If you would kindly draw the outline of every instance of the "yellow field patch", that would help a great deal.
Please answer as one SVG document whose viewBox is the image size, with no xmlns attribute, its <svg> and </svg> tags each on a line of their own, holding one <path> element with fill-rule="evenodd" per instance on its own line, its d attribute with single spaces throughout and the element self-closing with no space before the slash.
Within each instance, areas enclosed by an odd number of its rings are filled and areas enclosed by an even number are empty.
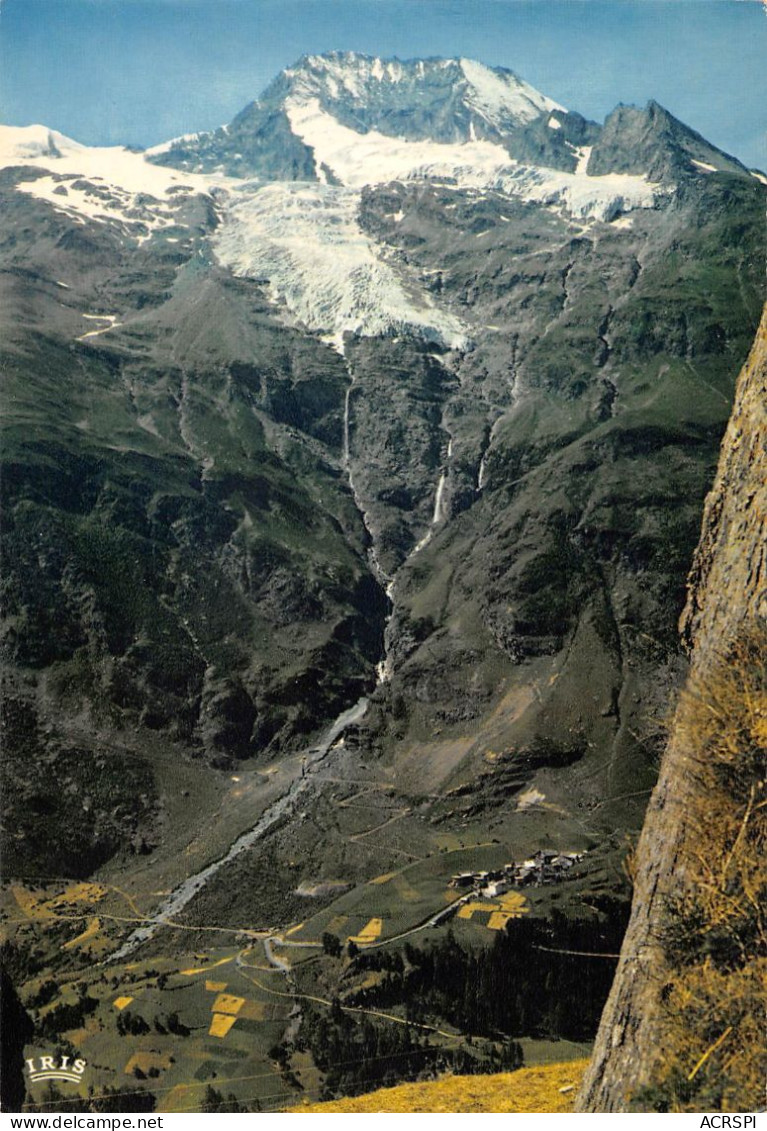
<svg viewBox="0 0 767 1131">
<path fill-rule="evenodd" d="M 467 920 L 471 920 L 475 914 L 485 913 L 489 915 L 485 925 L 492 930 L 499 930 L 504 928 L 509 920 L 520 917 L 528 912 L 530 906 L 524 896 L 517 892 L 510 892 L 493 901 L 486 900 L 469 902 L 461 906 L 458 911 L 458 917 Z"/>
<path fill-rule="evenodd" d="M 178 1084 L 168 1093 L 164 1097 L 160 1097 L 157 1111 L 173 1113 L 181 1110 L 181 1105 L 182 1099 L 188 1098 L 190 1092 L 195 1095 L 198 1094 L 196 1089 L 191 1089 L 189 1085 L 183 1084 Z"/>
<path fill-rule="evenodd" d="M 83 882 L 70 885 L 60 894 L 48 900 L 43 895 L 34 893 L 21 885 L 12 885 L 11 890 L 14 897 L 21 910 L 30 918 L 45 919 L 56 918 L 56 910 L 71 904 L 81 902 L 94 903 L 99 901 L 108 893 L 104 885 Z"/>
<path fill-rule="evenodd" d="M 146 1074 L 150 1069 L 155 1068 L 159 1070 L 170 1067 L 170 1059 L 168 1055 L 149 1051 L 137 1051 L 131 1057 L 125 1066 L 124 1072 L 129 1075 L 133 1075 L 135 1067 Z"/>
<path fill-rule="evenodd" d="M 184 976 L 192 976 L 209 972 L 210 970 L 224 965 L 233 961 L 234 956 L 230 956 L 230 957 L 222 959 L 203 967 L 191 968 L 179 971 L 180 974 Z"/>
<path fill-rule="evenodd" d="M 127 1007 L 134 999 L 132 996 L 121 996 L 113 1001 L 113 1007 L 120 1011 Z"/>
<path fill-rule="evenodd" d="M 290 936 L 302 930 L 305 925 L 306 924 L 302 922 L 292 927 L 285 932 L 285 936 Z"/>
<path fill-rule="evenodd" d="M 388 872 L 373 879 L 369 881 L 369 885 L 382 885 L 390 881 L 397 874 L 393 872 Z"/>
<path fill-rule="evenodd" d="M 518 892 L 509 892 L 501 897 L 499 901 L 503 911 L 513 917 L 524 915 L 529 911 L 529 904 L 526 898 Z"/>
<path fill-rule="evenodd" d="M 499 910 L 497 903 L 475 901 L 477 902 L 468 902 L 460 907 L 457 914 L 458 918 L 469 920 L 477 913 L 482 912 L 490 912 Z"/>
<path fill-rule="evenodd" d="M 94 903 L 99 901 L 106 896 L 107 890 L 103 885 L 86 882 L 81 882 L 69 886 L 66 890 L 48 902 L 49 907 L 56 908 L 66 904 L 79 902 Z"/>
<path fill-rule="evenodd" d="M 516 917 L 501 911 L 493 911 L 489 917 L 486 926 L 492 930 L 500 930 L 504 928 L 511 918 Z"/>
<path fill-rule="evenodd" d="M 80 1048 L 90 1038 L 96 1035 L 100 1032 L 99 1025 L 99 1020 L 97 1016 L 92 1016 L 86 1019 L 86 1023 L 81 1028 L 68 1031 L 67 1038 L 76 1048 Z"/>
<path fill-rule="evenodd" d="M 206 992 L 222 993 L 227 987 L 227 982 L 217 982 L 209 980 L 206 980 L 205 985 Z"/>
<path fill-rule="evenodd" d="M 348 916 L 344 915 L 337 915 L 330 919 L 327 925 L 327 930 L 330 932 L 337 932 L 341 930 L 348 921 Z"/>
<path fill-rule="evenodd" d="M 364 990 L 374 988 L 381 984 L 388 975 L 383 971 L 370 971 L 360 984 L 359 989 Z"/>
<path fill-rule="evenodd" d="M 236 1021 L 238 1017 L 228 1014 L 218 1013 L 214 1013 L 209 1030 L 209 1035 L 220 1038 L 225 1037 Z"/>
<path fill-rule="evenodd" d="M 101 928 L 101 921 L 96 915 L 91 921 L 86 929 L 82 933 L 66 943 L 62 945 L 62 950 L 68 950 L 80 945 L 96 937 Z"/>
<path fill-rule="evenodd" d="M 30 918 L 53 918 L 52 912 L 46 909 L 41 898 L 29 890 L 19 885 L 12 885 L 11 888 L 12 893 L 18 905 L 24 914 Z"/>
<path fill-rule="evenodd" d="M 215 1000 L 211 1008 L 214 1013 L 237 1015 L 245 1002 L 246 999 L 229 994 L 221 993 Z"/>
<path fill-rule="evenodd" d="M 382 933 L 383 925 L 383 919 L 375 917 L 370 919 L 366 925 L 358 935 L 349 937 L 352 942 L 365 944 L 372 942 L 378 939 Z"/>
<path fill-rule="evenodd" d="M 511 1073 L 486 1076 L 445 1076 L 435 1081 L 401 1085 L 360 1096 L 346 1098 L 322 1104 L 309 1104 L 288 1111 L 309 1113 L 447 1113 L 570 1113 L 588 1060 L 570 1062 L 524 1068 Z"/>
</svg>

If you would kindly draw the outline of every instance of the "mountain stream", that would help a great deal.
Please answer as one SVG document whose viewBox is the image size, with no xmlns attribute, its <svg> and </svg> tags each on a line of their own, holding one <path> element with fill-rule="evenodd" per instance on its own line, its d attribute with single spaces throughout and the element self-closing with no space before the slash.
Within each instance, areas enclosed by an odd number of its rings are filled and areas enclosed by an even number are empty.
<svg viewBox="0 0 767 1131">
<path fill-rule="evenodd" d="M 108 960 L 120 961 L 132 954 L 138 947 L 152 937 L 162 926 L 172 926 L 175 918 L 221 869 L 252 846 L 292 809 L 296 800 L 312 786 L 312 772 L 302 772 L 280 798 L 267 808 L 252 828 L 238 837 L 225 855 L 181 882 L 162 902 L 150 920 L 134 930 L 122 946 Z M 306 750 L 305 771 L 323 761 L 346 729 L 361 720 L 367 711 L 368 701 L 364 696 L 356 704 L 339 715 L 324 733 L 318 743 Z"/>
</svg>

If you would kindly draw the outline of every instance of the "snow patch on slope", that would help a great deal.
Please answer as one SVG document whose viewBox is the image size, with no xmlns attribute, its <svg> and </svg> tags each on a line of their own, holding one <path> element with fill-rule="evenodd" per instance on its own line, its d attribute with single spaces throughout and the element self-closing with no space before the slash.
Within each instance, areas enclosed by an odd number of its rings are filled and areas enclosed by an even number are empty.
<svg viewBox="0 0 767 1131">
<path fill-rule="evenodd" d="M 183 143 L 193 143 L 199 140 L 202 134 L 198 131 L 176 136 L 166 141 L 144 149 L 143 153 L 145 157 L 151 157 L 161 155 L 167 153 L 173 146 Z M 229 126 L 223 126 L 222 129 L 227 130 Z"/>
<path fill-rule="evenodd" d="M 351 189 L 312 183 L 279 182 L 252 191 L 252 186 L 233 194 L 214 245 L 219 261 L 238 275 L 268 279 L 271 299 L 284 305 L 309 328 L 318 331 L 341 350 L 345 331 L 371 336 L 407 331 L 456 349 L 467 345 L 466 331 L 457 318 L 435 307 L 428 296 L 419 292 L 378 257 L 375 244 L 361 231 L 358 223 L 359 193 Z"/>
<path fill-rule="evenodd" d="M 372 129 L 362 135 L 343 125 L 322 108 L 317 98 L 304 100 L 290 99 L 286 101 L 286 110 L 293 132 L 314 150 L 316 164 L 326 164 L 346 186 L 357 187 L 394 180 L 411 179 L 436 167 L 443 168 L 445 174 L 458 164 L 470 164 L 483 169 L 497 166 L 502 159 L 508 162 L 508 157 L 500 146 L 485 140 L 460 144 L 446 144 L 429 141 L 413 141 L 391 137 Z"/>
<path fill-rule="evenodd" d="M 24 164 L 34 158 L 47 157 L 60 157 L 62 149 L 83 147 L 59 133 L 41 125 L 34 125 L 27 127 L 12 127 L 0 125 L 0 164 L 4 167 L 16 164 Z"/>
<path fill-rule="evenodd" d="M 184 173 L 147 162 L 142 154 L 119 147 L 88 147 L 43 126 L 35 125 L 23 128 L 0 126 L 0 167 L 26 166 L 46 170 L 48 174 L 17 183 L 17 190 L 47 201 L 59 211 L 83 221 L 90 220 L 119 222 L 127 233 L 142 239 L 150 232 L 173 224 L 177 207 L 187 193 L 208 192 L 212 186 L 209 178 Z"/>
<path fill-rule="evenodd" d="M 575 150 L 577 156 L 576 175 L 586 175 L 589 161 L 594 146 L 583 146 Z"/>
<path fill-rule="evenodd" d="M 644 177 L 626 174 L 588 176 L 585 171 L 590 151 L 587 147 L 580 151 L 578 170 L 574 173 L 536 166 L 528 166 L 512 161 L 502 147 L 486 140 L 453 144 L 393 138 L 372 130 L 362 135 L 340 123 L 323 109 L 316 98 L 304 101 L 291 99 L 286 102 L 286 110 L 293 132 L 314 150 L 316 165 L 326 164 L 344 185 L 356 187 L 396 180 L 403 181 L 421 179 L 450 181 L 462 188 L 491 190 L 532 202 L 563 206 L 576 217 L 610 220 L 621 211 L 654 206 L 658 188 Z"/>
<path fill-rule="evenodd" d="M 103 315 L 83 314 L 82 317 L 89 320 L 108 323 L 105 325 L 93 330 L 88 331 L 77 337 L 76 341 L 83 341 L 106 333 L 113 329 L 118 328 L 123 324 L 118 321 L 117 315 Z"/>
<path fill-rule="evenodd" d="M 523 123 L 531 122 L 544 113 L 555 110 L 565 110 L 560 105 L 543 95 L 524 81 L 509 73 L 500 73 L 476 61 L 462 58 L 460 62 L 461 69 L 473 91 L 466 102 L 495 124 L 506 114 Z"/>
<path fill-rule="evenodd" d="M 643 177 L 626 174 L 608 174 L 596 177 L 545 168 L 521 165 L 508 172 L 501 172 L 491 187 L 510 196 L 517 195 L 526 201 L 555 206 L 560 205 L 575 218 L 610 221 L 623 212 L 653 207 L 661 188 Z"/>
</svg>

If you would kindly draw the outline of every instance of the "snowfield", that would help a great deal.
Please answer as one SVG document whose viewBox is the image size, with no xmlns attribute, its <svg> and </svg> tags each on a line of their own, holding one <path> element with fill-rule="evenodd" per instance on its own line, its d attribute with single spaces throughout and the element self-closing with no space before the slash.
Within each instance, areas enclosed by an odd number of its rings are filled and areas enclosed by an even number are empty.
<svg viewBox="0 0 767 1131">
<path fill-rule="evenodd" d="M 155 165 L 145 160 L 144 155 L 121 147 L 88 147 L 43 126 L 20 127 L 0 126 L 0 167 L 29 166 L 49 173 L 18 183 L 18 190 L 47 201 L 58 211 L 82 221 L 115 222 L 124 226 L 127 233 L 140 241 L 153 231 L 173 225 L 182 193 L 209 192 L 212 179 Z"/>
<path fill-rule="evenodd" d="M 590 176 L 586 173 L 589 152 L 587 148 L 577 151 L 578 167 L 574 173 L 514 162 L 501 146 L 489 141 L 473 141 L 452 144 L 394 138 L 374 130 L 361 134 L 343 125 L 322 108 L 318 99 L 313 97 L 305 100 L 287 99 L 286 108 L 293 132 L 314 150 L 316 168 L 325 164 L 344 185 L 355 187 L 391 181 L 434 180 L 452 180 L 461 188 L 495 191 L 531 202 L 563 207 L 575 217 L 585 219 L 609 220 L 622 211 L 653 207 L 660 187 L 641 176 L 622 174 Z"/>
<path fill-rule="evenodd" d="M 556 110 L 566 112 L 562 106 L 542 94 L 523 80 L 512 74 L 500 74 L 480 62 L 462 58 L 459 64 L 471 88 L 466 100 L 468 104 L 494 124 L 508 116 L 523 123 L 532 121 L 544 113 Z"/>
</svg>

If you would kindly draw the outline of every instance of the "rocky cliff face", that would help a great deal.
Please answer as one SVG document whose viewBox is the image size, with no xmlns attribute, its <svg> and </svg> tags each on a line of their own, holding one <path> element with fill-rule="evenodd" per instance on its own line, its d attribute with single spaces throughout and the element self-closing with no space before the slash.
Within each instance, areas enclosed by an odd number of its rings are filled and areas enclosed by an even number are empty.
<svg viewBox="0 0 767 1131">
<path fill-rule="evenodd" d="M 701 783 L 693 768 L 696 752 L 688 727 L 680 726 L 677 716 L 638 847 L 633 911 L 612 993 L 603 1016 L 595 1053 L 580 1096 L 581 1111 L 625 1111 L 637 1091 L 652 1081 L 666 1049 L 667 1011 L 663 1005 L 674 980 L 663 939 L 670 896 L 678 899 L 689 880 L 694 835 L 689 816 L 699 798 Z M 690 681 L 705 682 L 738 640 L 767 624 L 767 311 L 752 351 L 739 379 L 732 417 L 723 442 L 717 479 L 706 503 L 702 533 L 690 577 L 689 599 L 680 626 L 692 650 Z"/>
</svg>

